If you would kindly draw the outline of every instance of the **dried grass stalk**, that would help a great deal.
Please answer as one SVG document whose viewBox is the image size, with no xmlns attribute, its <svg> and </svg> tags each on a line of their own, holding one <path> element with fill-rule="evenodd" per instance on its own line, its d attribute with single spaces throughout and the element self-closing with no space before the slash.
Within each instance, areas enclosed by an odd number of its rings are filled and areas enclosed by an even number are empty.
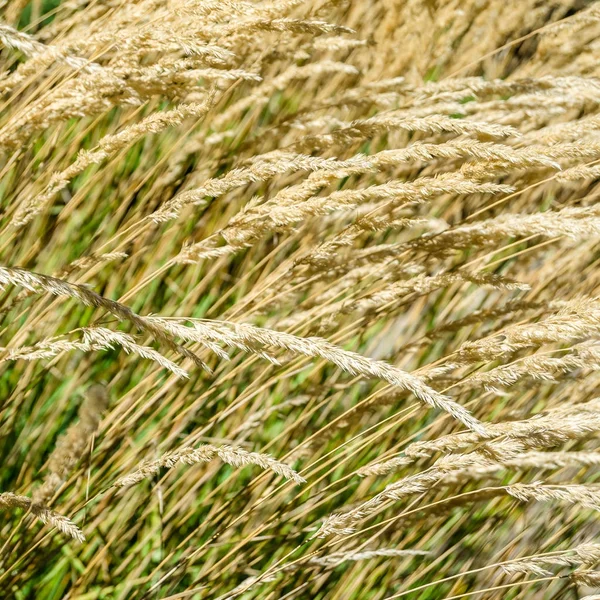
<svg viewBox="0 0 600 600">
<path fill-rule="evenodd" d="M 249 452 L 239 448 L 227 445 L 220 446 L 204 445 L 197 448 L 184 447 L 164 454 L 158 459 L 141 464 L 135 471 L 118 479 L 114 484 L 117 488 L 133 485 L 158 473 L 162 467 L 169 469 L 180 463 L 191 465 L 201 462 L 209 462 L 215 458 L 218 458 L 227 464 L 236 467 L 241 467 L 253 464 L 282 476 L 293 481 L 298 484 L 305 483 L 305 479 L 296 473 L 292 468 L 268 455 L 255 452 Z"/>
</svg>

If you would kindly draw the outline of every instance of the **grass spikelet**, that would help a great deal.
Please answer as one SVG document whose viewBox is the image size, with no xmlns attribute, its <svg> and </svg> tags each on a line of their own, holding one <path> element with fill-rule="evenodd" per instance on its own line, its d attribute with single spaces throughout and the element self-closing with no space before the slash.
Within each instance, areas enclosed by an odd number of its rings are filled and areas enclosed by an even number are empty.
<svg viewBox="0 0 600 600">
<path fill-rule="evenodd" d="M 531 484 L 514 484 L 505 488 L 507 493 L 521 501 L 526 502 L 533 500 L 543 502 L 557 500 L 568 503 L 575 503 L 587 508 L 595 510 L 600 510 L 600 494 L 598 490 L 584 485 L 545 485 L 540 482 L 535 482 Z"/>
<path fill-rule="evenodd" d="M 54 450 L 47 461 L 47 474 L 42 485 L 34 494 L 34 504 L 47 505 L 54 494 L 66 480 L 68 476 L 89 447 L 93 436 L 96 432 L 102 416 L 108 407 L 109 398 L 106 388 L 99 384 L 94 384 L 86 391 L 84 399 L 78 411 L 79 421 L 70 427 L 66 432 L 57 442 Z"/>
<path fill-rule="evenodd" d="M 435 486 L 444 476 L 453 472 L 480 466 L 485 466 L 489 465 L 489 460 L 477 454 L 467 454 L 463 455 L 451 455 L 442 458 L 431 468 L 415 475 L 407 477 L 386 487 L 384 491 L 378 494 L 363 504 L 344 513 L 328 517 L 318 532 L 319 537 L 325 537 L 333 534 L 344 535 L 354 532 L 354 524 L 373 513 L 389 500 L 396 501 L 408 495 L 423 493 Z"/>
<path fill-rule="evenodd" d="M 81 543 L 86 540 L 81 531 L 70 519 L 51 510 L 45 506 L 34 502 L 28 497 L 14 494 L 10 492 L 4 492 L 0 494 L 0 508 L 6 510 L 14 508 L 20 508 L 29 511 L 43 523 L 56 528 L 63 533 Z"/>
<path fill-rule="evenodd" d="M 248 452 L 240 448 L 227 445 L 219 446 L 205 445 L 198 448 L 181 448 L 162 455 L 159 459 L 142 464 L 133 472 L 120 478 L 113 484 L 117 487 L 123 487 L 132 485 L 150 477 L 160 471 L 163 467 L 169 469 L 180 463 L 189 465 L 201 462 L 208 462 L 216 458 L 234 467 L 242 467 L 252 464 L 275 473 L 293 481 L 298 484 L 306 483 L 306 480 L 299 475 L 289 466 L 265 454 L 253 452 Z"/>
<path fill-rule="evenodd" d="M 155 326 L 152 322 L 139 316 L 126 306 L 118 302 L 110 300 L 83 286 L 69 283 L 58 278 L 37 274 L 21 269 L 0 267 L 0 285 L 10 284 L 20 286 L 31 292 L 45 292 L 57 296 L 64 296 L 76 299 L 86 305 L 104 309 L 119 319 L 129 321 L 141 330 L 150 333 L 172 349 L 202 366 L 204 365 L 193 353 L 173 342 L 169 336 L 160 328 Z M 90 339 L 98 339 L 99 334 L 87 333 Z M 115 333 L 110 340 L 114 343 L 116 335 Z M 126 340 L 131 349 L 133 343 Z M 106 339 L 107 335 L 105 330 L 103 338 Z"/>
<path fill-rule="evenodd" d="M 502 570 L 509 575 L 520 574 L 533 574 L 539 576 L 547 576 L 552 575 L 552 571 L 547 570 L 546 566 L 580 566 L 584 564 L 594 565 L 600 559 L 599 548 L 597 544 L 582 544 L 580 546 L 546 556 L 535 556 L 527 558 L 515 560 L 502 565 Z"/>
<path fill-rule="evenodd" d="M 430 388 L 419 378 L 382 361 L 374 361 L 356 353 L 342 349 L 321 338 L 302 338 L 287 333 L 261 328 L 246 324 L 201 321 L 195 322 L 191 328 L 179 324 L 174 321 L 151 318 L 152 322 L 159 323 L 165 330 L 185 340 L 223 344 L 246 351 L 255 352 L 260 348 L 273 348 L 286 350 L 295 354 L 323 359 L 332 363 L 350 374 L 379 378 L 403 390 L 409 391 L 425 404 L 446 412 L 472 430 L 484 434 L 484 426 L 470 415 L 467 411 L 455 402 Z"/>
</svg>

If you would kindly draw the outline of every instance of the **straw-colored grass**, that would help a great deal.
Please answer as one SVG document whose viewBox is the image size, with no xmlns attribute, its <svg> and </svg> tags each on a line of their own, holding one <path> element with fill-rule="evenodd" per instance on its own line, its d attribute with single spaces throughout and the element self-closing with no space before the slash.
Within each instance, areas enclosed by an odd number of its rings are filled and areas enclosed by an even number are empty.
<svg viewBox="0 0 600 600">
<path fill-rule="evenodd" d="M 600 268 L 600 3 L 589 0 L 190 0 L 0 0 L 0 597 L 20 599 L 303 599 L 358 600 L 490 598 L 533 599 L 600 597 Z"/>
</svg>

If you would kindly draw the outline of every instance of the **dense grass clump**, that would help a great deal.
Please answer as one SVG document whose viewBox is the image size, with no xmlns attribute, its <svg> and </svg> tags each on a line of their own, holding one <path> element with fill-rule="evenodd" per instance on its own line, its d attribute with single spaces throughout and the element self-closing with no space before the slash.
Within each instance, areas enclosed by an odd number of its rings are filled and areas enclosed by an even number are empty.
<svg viewBox="0 0 600 600">
<path fill-rule="evenodd" d="M 600 2 L 578 0 L 65 0 L 0 1 L 0 597 L 20 599 L 295 599 L 368 600 L 600 598 L 600 445 Z"/>
</svg>

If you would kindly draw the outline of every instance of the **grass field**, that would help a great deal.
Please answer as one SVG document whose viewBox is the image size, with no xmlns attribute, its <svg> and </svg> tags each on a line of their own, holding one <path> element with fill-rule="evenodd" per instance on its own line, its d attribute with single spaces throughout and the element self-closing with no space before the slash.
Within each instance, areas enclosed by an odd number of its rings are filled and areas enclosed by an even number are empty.
<svg viewBox="0 0 600 600">
<path fill-rule="evenodd" d="M 576 0 L 52 0 L 0 0 L 0 599 L 249 599 L 406 600 L 600 598 L 600 200 L 600 2 Z"/>
</svg>

